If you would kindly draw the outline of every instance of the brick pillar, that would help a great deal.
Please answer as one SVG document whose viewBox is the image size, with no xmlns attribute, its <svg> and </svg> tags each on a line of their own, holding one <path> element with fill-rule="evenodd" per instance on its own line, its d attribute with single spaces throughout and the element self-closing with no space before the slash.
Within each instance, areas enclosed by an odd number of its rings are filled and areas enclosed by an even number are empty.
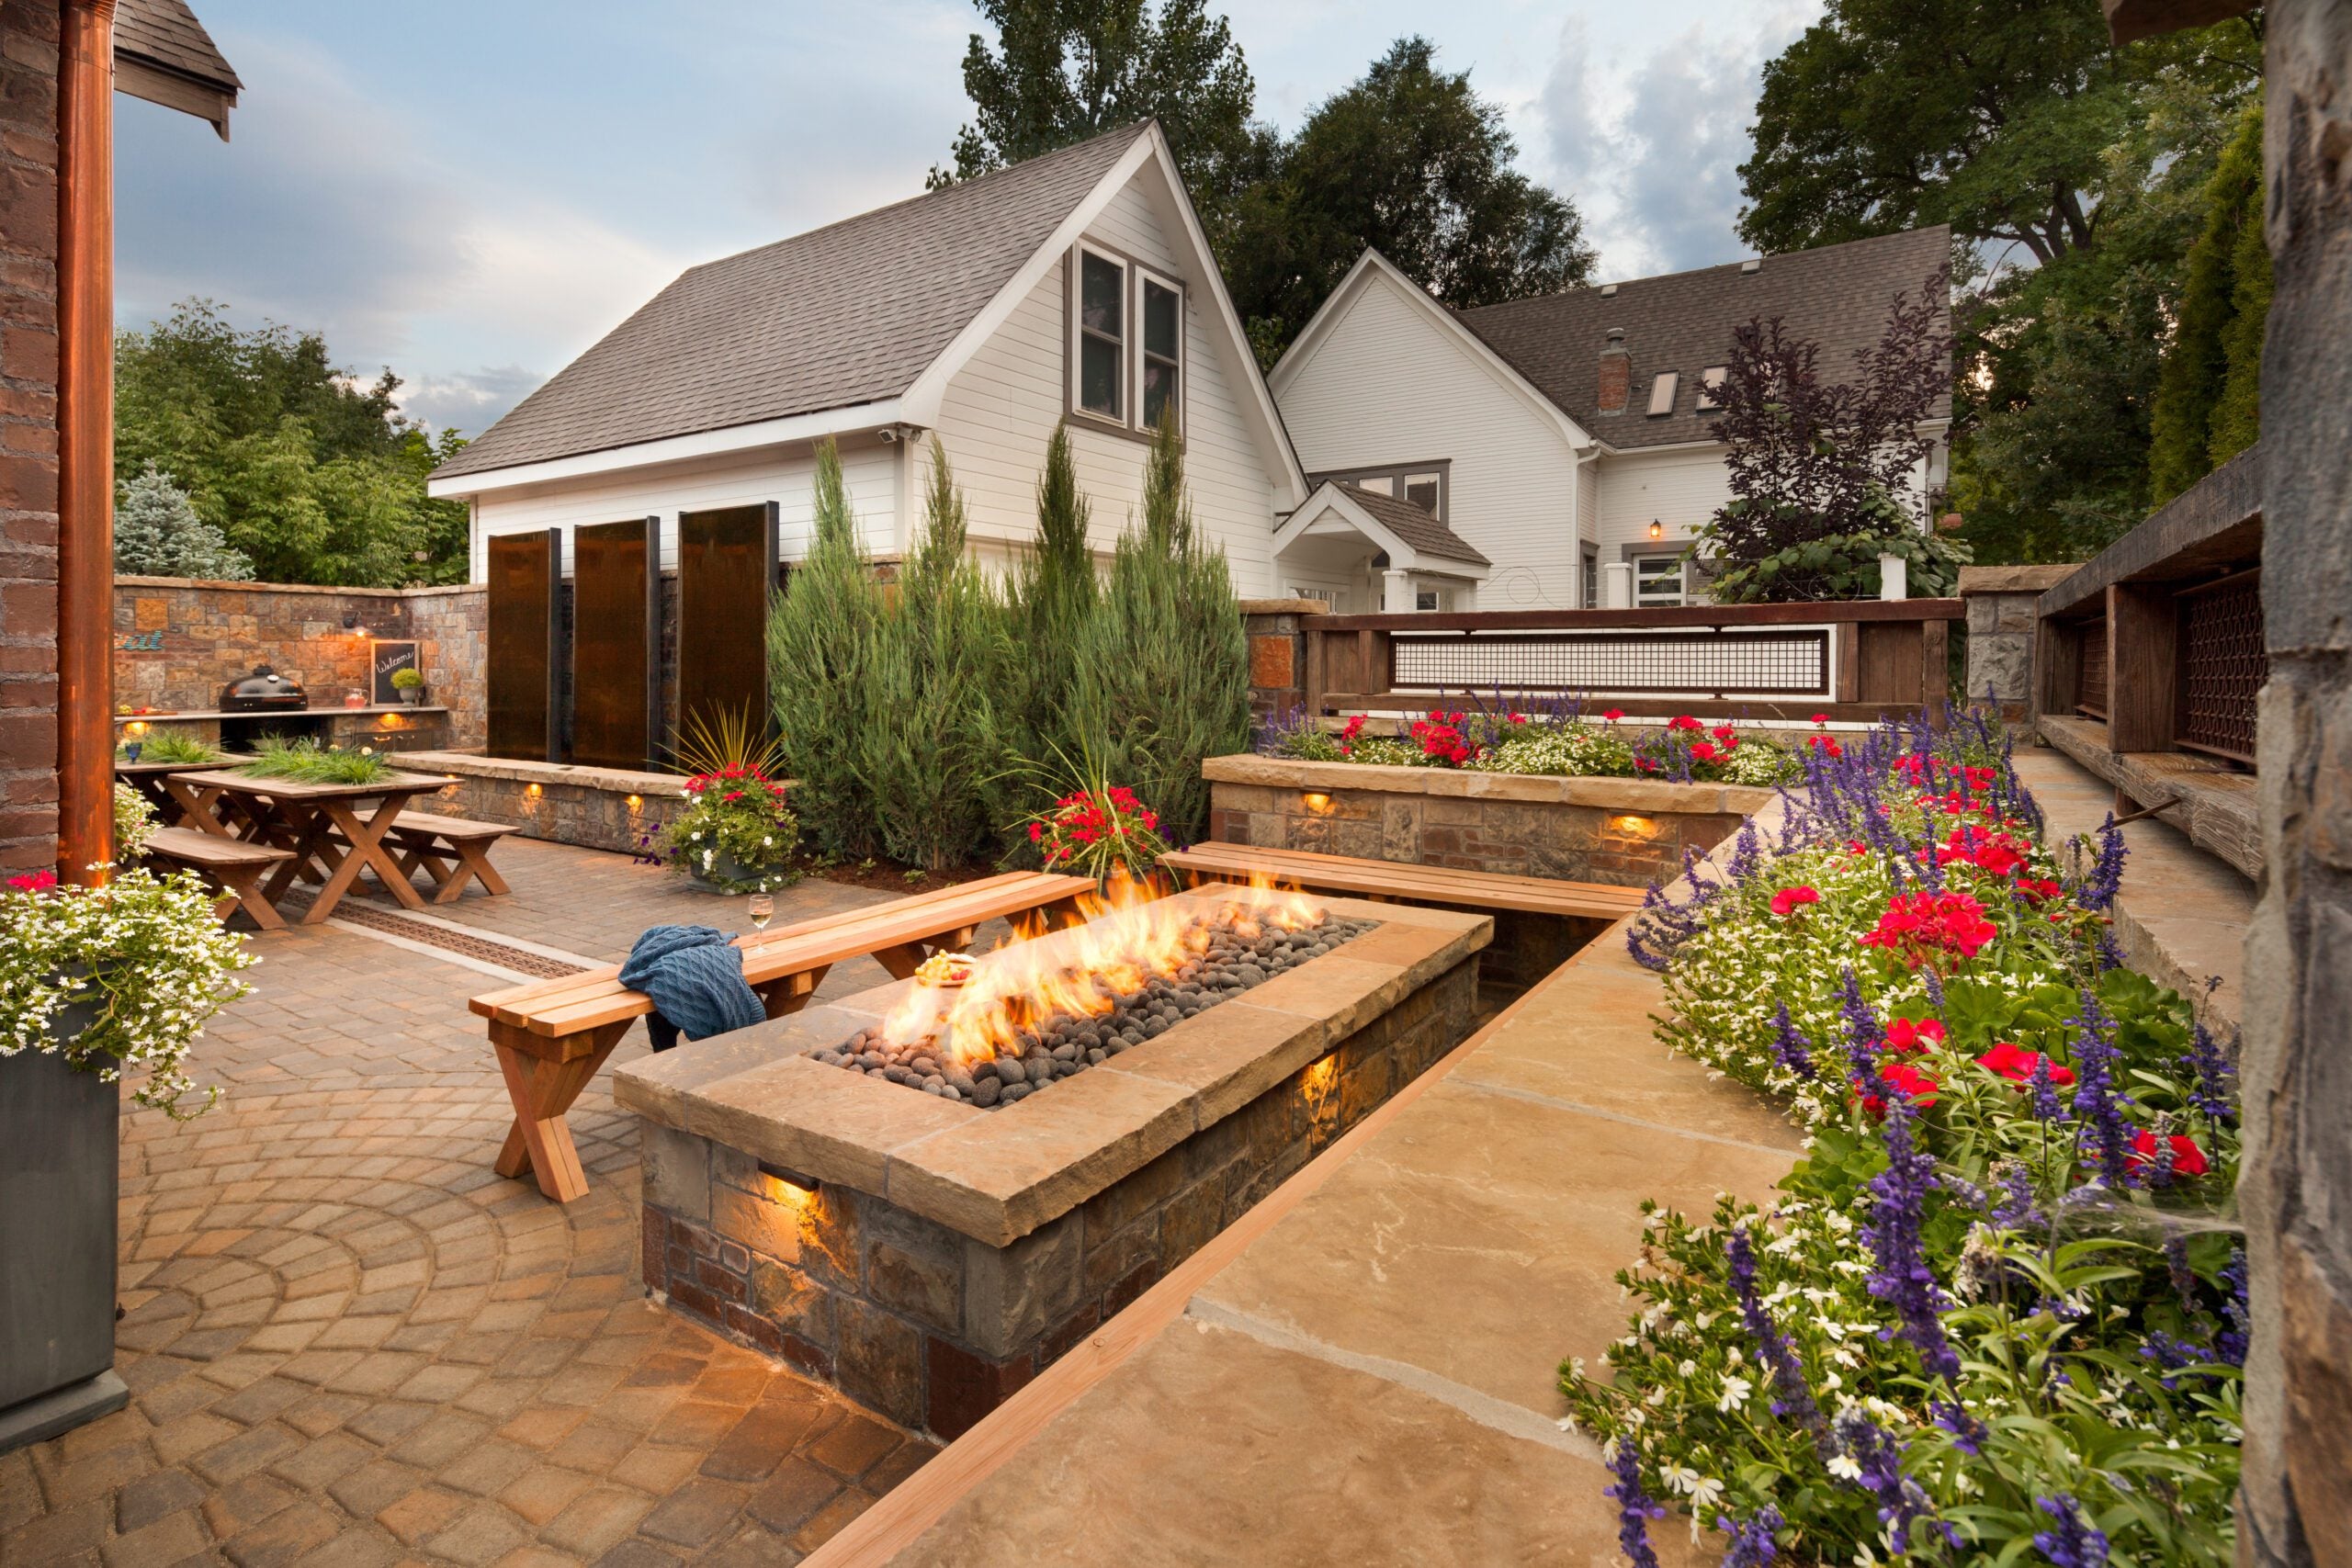
<svg viewBox="0 0 2352 1568">
<path fill-rule="evenodd" d="M 58 0 L 0 0 L 0 868 L 21 869 L 53 865 L 58 829 L 57 728 L 58 358 L 56 254 L 58 228 L 56 96 L 60 17 Z"/>
</svg>

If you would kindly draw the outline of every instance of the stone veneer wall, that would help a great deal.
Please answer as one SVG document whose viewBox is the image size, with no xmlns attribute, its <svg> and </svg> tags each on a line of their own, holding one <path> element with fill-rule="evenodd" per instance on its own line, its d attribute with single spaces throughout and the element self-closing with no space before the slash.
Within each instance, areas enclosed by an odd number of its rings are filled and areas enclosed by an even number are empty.
<svg viewBox="0 0 2352 1568">
<path fill-rule="evenodd" d="M 2032 666 L 2038 623 L 2034 604 L 2041 593 L 2078 570 L 2075 564 L 1962 568 L 1957 592 L 1965 604 L 1967 630 L 1964 698 L 1981 702 L 1989 689 L 2005 722 L 2018 725 L 2030 718 L 2033 694 Z"/>
<path fill-rule="evenodd" d="M 838 1386 L 893 1421 L 956 1438 L 1238 1218 L 1340 1134 L 1467 1037 L 1476 1010 L 1478 960 L 1474 954 L 1408 996 L 1312 1064 L 1076 1208 L 1002 1248 L 833 1182 L 806 1196 L 762 1171 L 747 1153 L 643 1120 L 643 1277 L 674 1306 Z"/>
<path fill-rule="evenodd" d="M 1328 613 L 1329 606 L 1312 599 L 1242 600 L 1239 604 L 1248 640 L 1252 713 L 1261 716 L 1300 705 L 1304 701 L 1306 658 L 1305 617 Z"/>
<path fill-rule="evenodd" d="M 457 782 L 442 791 L 430 809 L 441 814 L 509 825 L 523 836 L 614 852 L 635 853 L 684 807 L 683 779 L 673 774 L 645 773 L 492 758 L 447 751 L 430 751 L 403 758 L 407 765 L 457 775 Z"/>
<path fill-rule="evenodd" d="M 314 708 L 338 707 L 350 689 L 369 693 L 369 642 L 373 638 L 414 638 L 427 683 L 426 703 L 447 710 L 447 731 L 435 744 L 461 747 L 481 745 L 485 731 L 484 676 L 487 592 L 479 586 L 381 589 L 212 581 L 129 576 L 116 580 L 114 613 L 118 640 L 115 664 L 117 704 L 172 711 L 214 709 L 223 683 L 263 662 L 304 682 Z"/>
</svg>

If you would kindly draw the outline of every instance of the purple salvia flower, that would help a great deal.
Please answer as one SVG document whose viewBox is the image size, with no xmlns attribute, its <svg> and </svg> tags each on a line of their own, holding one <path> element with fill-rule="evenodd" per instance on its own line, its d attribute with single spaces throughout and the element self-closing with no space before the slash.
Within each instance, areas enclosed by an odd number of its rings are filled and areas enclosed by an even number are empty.
<svg viewBox="0 0 2352 1568">
<path fill-rule="evenodd" d="M 1849 1079 L 1859 1093 L 1867 1093 L 1875 1082 L 1878 1057 L 1885 1032 L 1861 996 L 1856 971 L 1849 965 L 1843 971 L 1840 1009 L 1844 1025 Z"/>
<path fill-rule="evenodd" d="M 2229 1057 L 2208 1028 L 2200 1021 L 2193 1026 L 2190 1051 L 2180 1061 L 2190 1072 L 2194 1081 L 2189 1097 L 2193 1106 L 2219 1125 L 2235 1125 L 2238 1114 L 2233 1102 L 2232 1081 L 2236 1074 Z"/>
<path fill-rule="evenodd" d="M 2104 911 L 2111 908 L 2119 893 L 2128 849 L 2111 811 L 2099 830 L 2099 848 L 2092 867 L 2077 893 L 2077 899 L 2084 908 L 2096 911 Z"/>
<path fill-rule="evenodd" d="M 2083 1031 L 2077 1049 L 2077 1084 L 2070 1109 L 2095 1142 L 2098 1169 L 2110 1188 L 2120 1190 L 2132 1184 L 2129 1156 L 2136 1132 L 2126 1114 L 2132 1100 L 2117 1088 L 2117 1073 L 2122 1057 L 2112 1038 L 2116 1021 L 2104 1013 L 2092 991 L 2079 992 L 2080 1013 L 2065 1021 Z"/>
<path fill-rule="evenodd" d="M 1605 1495 L 1618 1502 L 1620 1521 L 1619 1541 L 1622 1553 L 1637 1568 L 1657 1568 L 1657 1559 L 1647 1539 L 1647 1521 L 1664 1517 L 1666 1510 L 1644 1491 L 1639 1476 L 1637 1453 L 1630 1438 L 1621 1438 L 1611 1456 L 1610 1466 L 1617 1483 L 1603 1489 Z"/>
<path fill-rule="evenodd" d="M 2215 1358 L 2228 1364 L 2242 1366 L 2246 1355 L 2251 1328 L 2247 1292 L 2247 1258 L 2243 1247 L 2233 1248 L 2231 1258 L 2220 1276 L 2227 1292 L 2223 1307 L 2226 1324 L 2215 1336 Z"/>
<path fill-rule="evenodd" d="M 2031 1187 L 2030 1171 L 2021 1160 L 2004 1161 L 1996 1173 L 2001 1188 L 2002 1199 L 1990 1212 L 1988 1221 L 1997 1231 L 2020 1229 L 2037 1222 L 2040 1217 L 2040 1207 Z"/>
<path fill-rule="evenodd" d="M 2190 1266 L 2186 1236 L 2176 1235 L 2166 1238 L 2163 1246 L 2170 1283 L 2185 1308 L 2192 1314 L 2201 1311 L 2197 1297 L 2197 1281 Z"/>
<path fill-rule="evenodd" d="M 2029 1080 L 2029 1108 L 2037 1119 L 2045 1122 L 2054 1122 L 2062 1116 L 2064 1108 L 2056 1091 L 2050 1055 L 2041 1052 Z"/>
<path fill-rule="evenodd" d="M 1719 1568 L 1763 1568 L 1776 1560 L 1777 1551 L 1775 1534 L 1785 1523 L 1778 1508 L 1767 1504 L 1743 1523 L 1727 1514 L 1718 1516 L 1717 1526 L 1732 1537 Z"/>
<path fill-rule="evenodd" d="M 2172 1144 L 2171 1122 L 2168 1115 L 2159 1113 L 2151 1133 L 2154 1147 L 2153 1157 L 2146 1167 L 2143 1180 L 2149 1189 L 2161 1190 L 2173 1185 L 2176 1171 L 2177 1153 Z"/>
<path fill-rule="evenodd" d="M 2097 938 L 2094 948 L 2095 974 L 2102 975 L 2125 966 L 2125 960 L 2109 930 L 2101 929 Z"/>
<path fill-rule="evenodd" d="M 1922 1488 L 1901 1473 L 1903 1450 L 1858 1406 L 1849 1406 L 1837 1417 L 1836 1431 L 1839 1447 L 1860 1471 L 1860 1483 L 1878 1501 L 1878 1517 L 1888 1526 L 1898 1554 L 1905 1551 L 1915 1520 L 1934 1517 L 1930 1501 Z"/>
<path fill-rule="evenodd" d="M 1816 1076 L 1805 1036 L 1796 1028 L 1784 1000 L 1778 1005 L 1775 1019 L 1775 1036 L 1771 1047 L 1775 1059 L 1803 1080 L 1814 1080 Z"/>
<path fill-rule="evenodd" d="M 2109 1540 L 2084 1517 L 2074 1496 L 2062 1493 L 2037 1500 L 2038 1508 L 2053 1520 L 2053 1528 L 2037 1532 L 2033 1538 L 2034 1547 L 2056 1568 L 2103 1568 L 2109 1560 Z"/>
<path fill-rule="evenodd" d="M 1900 1326 L 1881 1330 L 1881 1338 L 1900 1337 L 1913 1345 L 1926 1371 L 1956 1378 L 1961 1366 L 1945 1336 L 1939 1314 L 1949 1303 L 1926 1257 L 1922 1233 L 1927 1195 L 1939 1188 L 1933 1157 L 1917 1148 L 1913 1138 L 1913 1114 L 1906 1096 L 1888 1094 L 1883 1133 L 1889 1161 L 1888 1168 L 1866 1184 L 1873 1201 L 1864 1234 L 1878 1266 L 1868 1280 L 1869 1293 L 1895 1309 Z"/>
<path fill-rule="evenodd" d="M 1734 852 L 1726 863 L 1726 872 L 1734 885 L 1744 884 L 1756 871 L 1759 863 L 1761 846 L 1751 818 L 1744 820 L 1735 844 Z"/>
<path fill-rule="evenodd" d="M 1933 965 L 1925 965 L 1919 972 L 1924 983 L 1928 1000 L 1933 1009 L 1939 1014 L 1947 1006 L 1942 979 Z"/>
<path fill-rule="evenodd" d="M 1935 1424 L 1951 1436 L 1954 1447 L 1972 1458 L 1981 1457 L 1982 1446 L 1990 1437 L 1989 1429 L 1968 1412 L 1964 1405 L 1953 1401 L 1933 1400 L 1928 1404 Z"/>
<path fill-rule="evenodd" d="M 1775 1416 L 1792 1416 L 1814 1435 L 1818 1445 L 1826 1437 L 1826 1427 L 1806 1379 L 1800 1354 L 1776 1325 L 1758 1295 L 1756 1284 L 1757 1259 L 1745 1226 L 1735 1226 L 1725 1240 L 1729 1278 L 1740 1304 L 1742 1321 L 1756 1343 L 1758 1359 L 1771 1376 L 1775 1396 L 1770 1406 Z"/>
</svg>

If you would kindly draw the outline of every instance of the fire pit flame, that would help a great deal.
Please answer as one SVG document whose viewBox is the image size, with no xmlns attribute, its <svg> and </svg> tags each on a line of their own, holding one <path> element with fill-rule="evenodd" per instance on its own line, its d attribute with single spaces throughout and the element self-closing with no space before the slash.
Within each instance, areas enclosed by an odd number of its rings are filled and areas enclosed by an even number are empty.
<svg viewBox="0 0 2352 1568">
<path fill-rule="evenodd" d="M 914 986 L 882 1023 L 882 1038 L 893 1044 L 930 1042 L 940 1058 L 967 1070 L 1004 1055 L 1019 1057 L 1036 1025 L 1057 1014 L 1102 1018 L 1157 977 L 1170 976 L 1208 950 L 1216 929 L 1197 900 L 1164 898 L 1159 886 L 1119 878 L 1103 893 L 1080 895 L 1075 911 L 1064 919 L 1065 941 L 1042 944 L 1026 939 L 1043 932 L 1025 930 L 1014 942 L 987 954 L 960 987 Z M 1325 913 L 1312 899 L 1263 884 L 1232 889 L 1230 931 L 1249 940 L 1268 930 L 1296 931 L 1317 925 Z"/>
</svg>

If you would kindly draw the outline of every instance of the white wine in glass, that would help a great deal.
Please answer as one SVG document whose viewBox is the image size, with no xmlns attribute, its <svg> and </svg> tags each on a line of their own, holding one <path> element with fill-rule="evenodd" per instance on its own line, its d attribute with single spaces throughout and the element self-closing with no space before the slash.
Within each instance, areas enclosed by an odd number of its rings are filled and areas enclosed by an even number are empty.
<svg viewBox="0 0 2352 1568">
<path fill-rule="evenodd" d="M 748 908 L 749 917 L 754 928 L 763 931 L 771 921 L 774 912 L 774 900 L 771 895 L 762 893 L 750 896 Z"/>
</svg>

